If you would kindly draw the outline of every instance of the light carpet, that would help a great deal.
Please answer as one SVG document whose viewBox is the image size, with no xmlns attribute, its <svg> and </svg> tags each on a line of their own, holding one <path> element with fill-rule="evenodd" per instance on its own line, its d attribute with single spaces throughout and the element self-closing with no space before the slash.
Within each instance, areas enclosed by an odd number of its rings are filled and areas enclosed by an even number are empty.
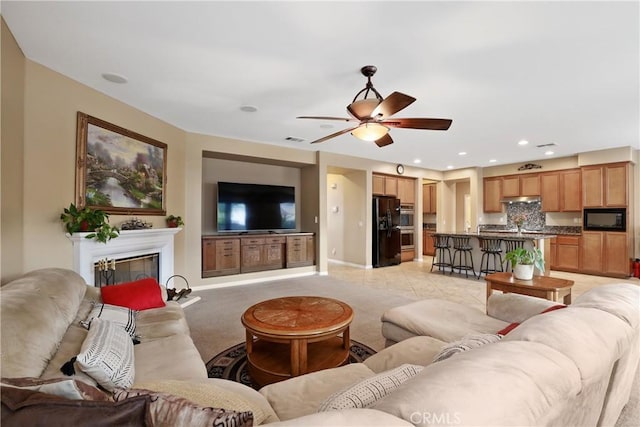
<svg viewBox="0 0 640 427">
<path fill-rule="evenodd" d="M 379 351 L 384 348 L 384 339 L 381 334 L 380 317 L 385 310 L 423 298 L 438 298 L 454 301 L 485 310 L 485 284 L 483 280 L 468 279 L 429 272 L 430 264 L 413 262 L 394 267 L 367 270 L 334 265 L 330 267 L 330 276 L 312 276 L 247 285 L 199 291 L 195 290 L 192 295 L 203 299 L 185 309 L 193 340 L 204 361 L 210 360 L 213 356 L 245 339 L 245 332 L 240 321 L 242 313 L 250 306 L 261 301 L 282 296 L 305 295 L 315 295 L 337 298 L 351 305 L 355 314 L 351 329 L 351 337 Z M 636 375 L 630 400 L 614 427 L 638 427 L 640 423 L 640 369 Z M 575 280 L 574 299 L 580 294 L 592 287 L 607 283 L 624 282 L 638 284 L 638 279 L 622 280 L 568 273 L 553 272 L 553 276 Z"/>
</svg>

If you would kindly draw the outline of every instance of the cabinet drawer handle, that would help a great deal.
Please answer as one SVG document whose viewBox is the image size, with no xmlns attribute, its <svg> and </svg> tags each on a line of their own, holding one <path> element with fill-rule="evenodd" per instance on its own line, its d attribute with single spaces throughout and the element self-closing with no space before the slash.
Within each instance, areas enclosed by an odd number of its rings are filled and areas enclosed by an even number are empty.
<svg viewBox="0 0 640 427">
<path fill-rule="evenodd" d="M 228 257 L 232 256 L 232 254 L 226 254 L 223 256 Z"/>
</svg>

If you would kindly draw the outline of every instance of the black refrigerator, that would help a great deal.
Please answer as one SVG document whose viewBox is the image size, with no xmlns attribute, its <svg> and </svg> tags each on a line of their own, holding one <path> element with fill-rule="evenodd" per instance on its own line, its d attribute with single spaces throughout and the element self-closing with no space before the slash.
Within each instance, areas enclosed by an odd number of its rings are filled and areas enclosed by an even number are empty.
<svg viewBox="0 0 640 427">
<path fill-rule="evenodd" d="M 373 257 L 372 259 L 373 267 L 380 267 L 393 265 L 397 265 L 401 263 L 401 248 L 400 213 L 400 200 L 394 197 L 385 197 L 381 196 L 373 198 L 373 231 L 372 235 Z"/>
</svg>

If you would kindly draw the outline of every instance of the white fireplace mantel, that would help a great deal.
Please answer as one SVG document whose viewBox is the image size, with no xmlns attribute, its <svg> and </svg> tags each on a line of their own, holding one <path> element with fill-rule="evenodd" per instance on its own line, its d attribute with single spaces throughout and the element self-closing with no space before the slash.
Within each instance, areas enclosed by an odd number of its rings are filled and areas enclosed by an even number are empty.
<svg viewBox="0 0 640 427">
<path fill-rule="evenodd" d="M 73 269 L 84 278 L 87 284 L 94 285 L 94 264 L 103 259 L 119 259 L 157 253 L 159 254 L 159 282 L 164 285 L 174 273 L 174 235 L 183 229 L 181 228 L 160 228 L 156 229 L 123 230 L 118 237 L 105 243 L 98 242 L 94 239 L 85 238 L 90 233 L 81 233 L 67 234 L 73 245 Z"/>
</svg>

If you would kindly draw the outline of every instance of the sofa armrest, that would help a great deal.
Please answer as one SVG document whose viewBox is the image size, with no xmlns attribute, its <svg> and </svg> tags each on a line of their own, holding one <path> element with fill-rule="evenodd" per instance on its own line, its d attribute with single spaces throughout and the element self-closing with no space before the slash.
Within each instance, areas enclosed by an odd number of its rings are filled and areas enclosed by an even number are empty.
<svg viewBox="0 0 640 427">
<path fill-rule="evenodd" d="M 540 313 L 550 307 L 560 305 L 559 303 L 540 298 L 511 293 L 495 293 L 494 291 L 487 302 L 487 315 L 500 320 L 511 323 L 518 322 L 520 323 L 529 318 Z"/>
</svg>

